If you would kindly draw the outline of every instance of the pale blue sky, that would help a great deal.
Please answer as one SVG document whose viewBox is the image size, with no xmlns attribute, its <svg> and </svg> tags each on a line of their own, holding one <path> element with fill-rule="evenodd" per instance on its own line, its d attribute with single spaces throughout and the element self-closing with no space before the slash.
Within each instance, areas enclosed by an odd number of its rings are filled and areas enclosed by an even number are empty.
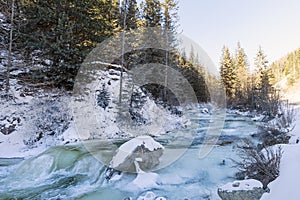
<svg viewBox="0 0 300 200">
<path fill-rule="evenodd" d="M 182 33 L 196 42 L 203 48 L 218 67 L 221 53 L 222 46 L 227 45 L 233 53 L 239 40 L 241 45 L 245 50 L 248 56 L 248 59 L 251 65 L 260 44 L 266 53 L 269 61 L 271 62 L 280 58 L 296 48 L 300 47 L 300 0 L 179 0 L 179 5 L 180 29 Z"/>
</svg>

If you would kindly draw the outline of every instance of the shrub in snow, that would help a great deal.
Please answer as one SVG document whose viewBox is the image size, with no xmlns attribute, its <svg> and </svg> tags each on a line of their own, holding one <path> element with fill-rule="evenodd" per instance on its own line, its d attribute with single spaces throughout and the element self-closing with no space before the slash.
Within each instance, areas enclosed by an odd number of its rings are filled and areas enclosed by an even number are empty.
<svg viewBox="0 0 300 200">
<path fill-rule="evenodd" d="M 9 135 L 10 134 L 17 129 L 17 126 L 20 125 L 21 121 L 21 118 L 17 116 L 15 116 L 15 113 L 14 113 L 9 116 L 2 116 L 0 119 L 0 132 L 5 135 Z"/>
<path fill-rule="evenodd" d="M 104 84 L 103 83 L 102 88 L 101 90 L 97 90 L 96 93 L 96 99 L 97 105 L 103 108 L 103 109 L 107 109 L 106 108 L 109 104 L 110 100 L 110 96 L 108 90 L 106 89 Z"/>
<path fill-rule="evenodd" d="M 57 97 L 51 98 L 42 99 L 35 101 L 33 107 L 35 109 L 28 113 L 27 122 L 27 128 L 33 133 L 27 133 L 30 134 L 30 138 L 24 141 L 25 145 L 34 146 L 36 142 L 40 141 L 42 138 L 46 138 L 50 136 L 58 136 L 62 134 L 69 126 L 71 118 L 68 105 L 68 100 L 61 97 Z"/>
<path fill-rule="evenodd" d="M 279 170 L 280 162 L 282 155 L 282 151 L 281 147 L 275 148 L 268 147 L 260 149 L 254 145 L 254 143 L 247 139 L 244 139 L 242 145 L 238 146 L 239 150 L 238 154 L 240 158 L 240 161 L 233 160 L 238 170 L 237 177 L 241 179 L 244 178 L 250 178 L 258 180 L 263 183 L 263 188 L 266 189 L 268 184 L 274 180 L 279 176 Z"/>
<path fill-rule="evenodd" d="M 285 144 L 289 143 L 289 140 L 291 136 L 288 134 L 294 127 L 296 113 L 295 111 L 290 105 L 286 104 L 281 106 L 277 117 L 270 121 L 262 124 L 263 125 L 258 126 L 260 139 L 262 142 L 262 146 L 271 146 L 277 144 Z"/>
<path fill-rule="evenodd" d="M 147 101 L 147 97 L 146 96 L 143 92 L 139 91 L 134 91 L 132 95 L 130 101 L 130 105 L 129 112 L 131 116 L 133 121 L 138 125 L 142 125 L 147 123 L 147 119 L 144 119 L 146 118 L 142 116 L 141 112 L 143 107 Z"/>
</svg>

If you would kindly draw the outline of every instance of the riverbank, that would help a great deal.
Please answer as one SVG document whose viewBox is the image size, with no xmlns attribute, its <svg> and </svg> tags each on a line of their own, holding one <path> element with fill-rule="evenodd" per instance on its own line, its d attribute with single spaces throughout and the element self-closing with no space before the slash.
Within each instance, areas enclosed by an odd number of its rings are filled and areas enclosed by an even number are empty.
<svg viewBox="0 0 300 200">
<path fill-rule="evenodd" d="M 300 137 L 300 105 L 296 105 L 297 114 L 295 127 L 291 133 L 292 137 L 289 144 L 281 145 L 283 150 L 283 155 L 280 166 L 280 173 L 279 177 L 268 185 L 270 189 L 270 193 L 265 193 L 261 199 L 262 200 L 283 200 L 281 199 L 298 200 L 300 197 L 299 191 L 300 175 L 300 145 L 297 141 Z"/>
</svg>

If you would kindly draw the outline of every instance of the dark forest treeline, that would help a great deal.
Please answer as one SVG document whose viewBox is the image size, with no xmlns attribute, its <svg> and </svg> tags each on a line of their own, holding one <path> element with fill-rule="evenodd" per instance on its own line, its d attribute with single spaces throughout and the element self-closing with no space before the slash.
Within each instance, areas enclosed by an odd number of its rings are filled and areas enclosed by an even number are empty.
<svg viewBox="0 0 300 200">
<path fill-rule="evenodd" d="M 118 0 L 38 0 L 34 1 L 30 0 L 23 0 L 19 1 L 9 0 L 3 0 L 0 12 L 4 14 L 7 27 L 1 27 L 4 37 L 1 42 L 5 48 L 12 41 L 12 50 L 13 52 L 22 54 L 22 58 L 31 64 L 39 64 L 45 66 L 42 70 L 44 76 L 52 80 L 57 85 L 61 84 L 65 86 L 71 85 L 78 69 L 83 60 L 88 53 L 101 42 L 124 29 L 126 30 L 148 26 L 175 27 L 175 22 L 170 19 L 173 13 L 177 8 L 177 3 L 172 0 L 168 0 L 163 4 L 156 0 L 146 0 L 139 6 L 135 0 L 126 0 L 120 5 Z M 8 36 L 11 29 L 13 30 L 12 40 Z M 124 19 L 125 14 L 126 12 L 126 19 Z M 11 16 L 14 15 L 13 21 Z M 162 12 L 164 10 L 168 11 Z"/>
<path fill-rule="evenodd" d="M 18 74 L 18 79 L 36 86 L 40 85 L 50 87 L 60 87 L 68 90 L 72 89 L 77 72 L 81 64 L 88 53 L 100 43 L 111 36 L 125 30 L 132 30 L 145 27 L 159 27 L 163 30 L 169 30 L 168 41 L 171 47 L 175 49 L 178 43 L 175 38 L 178 26 L 178 2 L 175 0 L 167 0 L 163 1 L 155 0 L 144 0 L 139 6 L 136 0 L 126 0 L 122 1 L 116 0 L 24 0 L 1 0 L 0 13 L 3 14 L 0 28 L 1 34 L 1 49 L 8 53 L 2 57 L 3 64 L 7 69 L 6 75 L 2 75 L 3 87 L 8 91 L 10 86 L 9 81 L 12 71 L 22 69 L 23 73 Z M 129 68 L 137 64 L 158 62 L 162 64 L 168 63 L 180 71 L 189 81 L 193 87 L 199 101 L 209 101 L 209 96 L 204 78 L 204 68 L 199 63 L 195 63 L 178 51 L 172 52 L 168 56 L 169 61 L 166 61 L 166 52 L 158 50 L 146 49 L 138 52 L 134 52 L 124 55 L 125 68 Z M 113 61 L 117 64 L 121 64 L 122 57 Z M 13 62 L 20 59 L 23 62 Z M 215 77 L 210 77 L 211 80 L 215 80 Z"/>
</svg>

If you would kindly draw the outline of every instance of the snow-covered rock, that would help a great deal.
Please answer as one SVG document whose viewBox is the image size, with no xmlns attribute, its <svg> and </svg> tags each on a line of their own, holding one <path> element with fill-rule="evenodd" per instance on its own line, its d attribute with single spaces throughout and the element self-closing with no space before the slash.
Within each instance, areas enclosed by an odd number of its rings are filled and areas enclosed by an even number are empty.
<svg viewBox="0 0 300 200">
<path fill-rule="evenodd" d="M 119 147 L 117 151 L 110 164 L 110 167 L 116 169 L 120 171 L 133 172 L 138 172 L 135 162 L 139 161 L 139 166 L 142 171 L 146 171 L 152 169 L 160 163 L 159 158 L 162 156 L 164 148 L 161 144 L 155 141 L 152 137 L 148 136 L 140 136 L 135 138 L 134 138 L 123 144 Z"/>
<path fill-rule="evenodd" d="M 221 198 L 223 200 L 259 200 L 265 191 L 261 182 L 253 179 L 247 179 L 249 180 L 235 181 L 232 183 L 228 183 L 218 189 L 218 194 Z"/>
</svg>

